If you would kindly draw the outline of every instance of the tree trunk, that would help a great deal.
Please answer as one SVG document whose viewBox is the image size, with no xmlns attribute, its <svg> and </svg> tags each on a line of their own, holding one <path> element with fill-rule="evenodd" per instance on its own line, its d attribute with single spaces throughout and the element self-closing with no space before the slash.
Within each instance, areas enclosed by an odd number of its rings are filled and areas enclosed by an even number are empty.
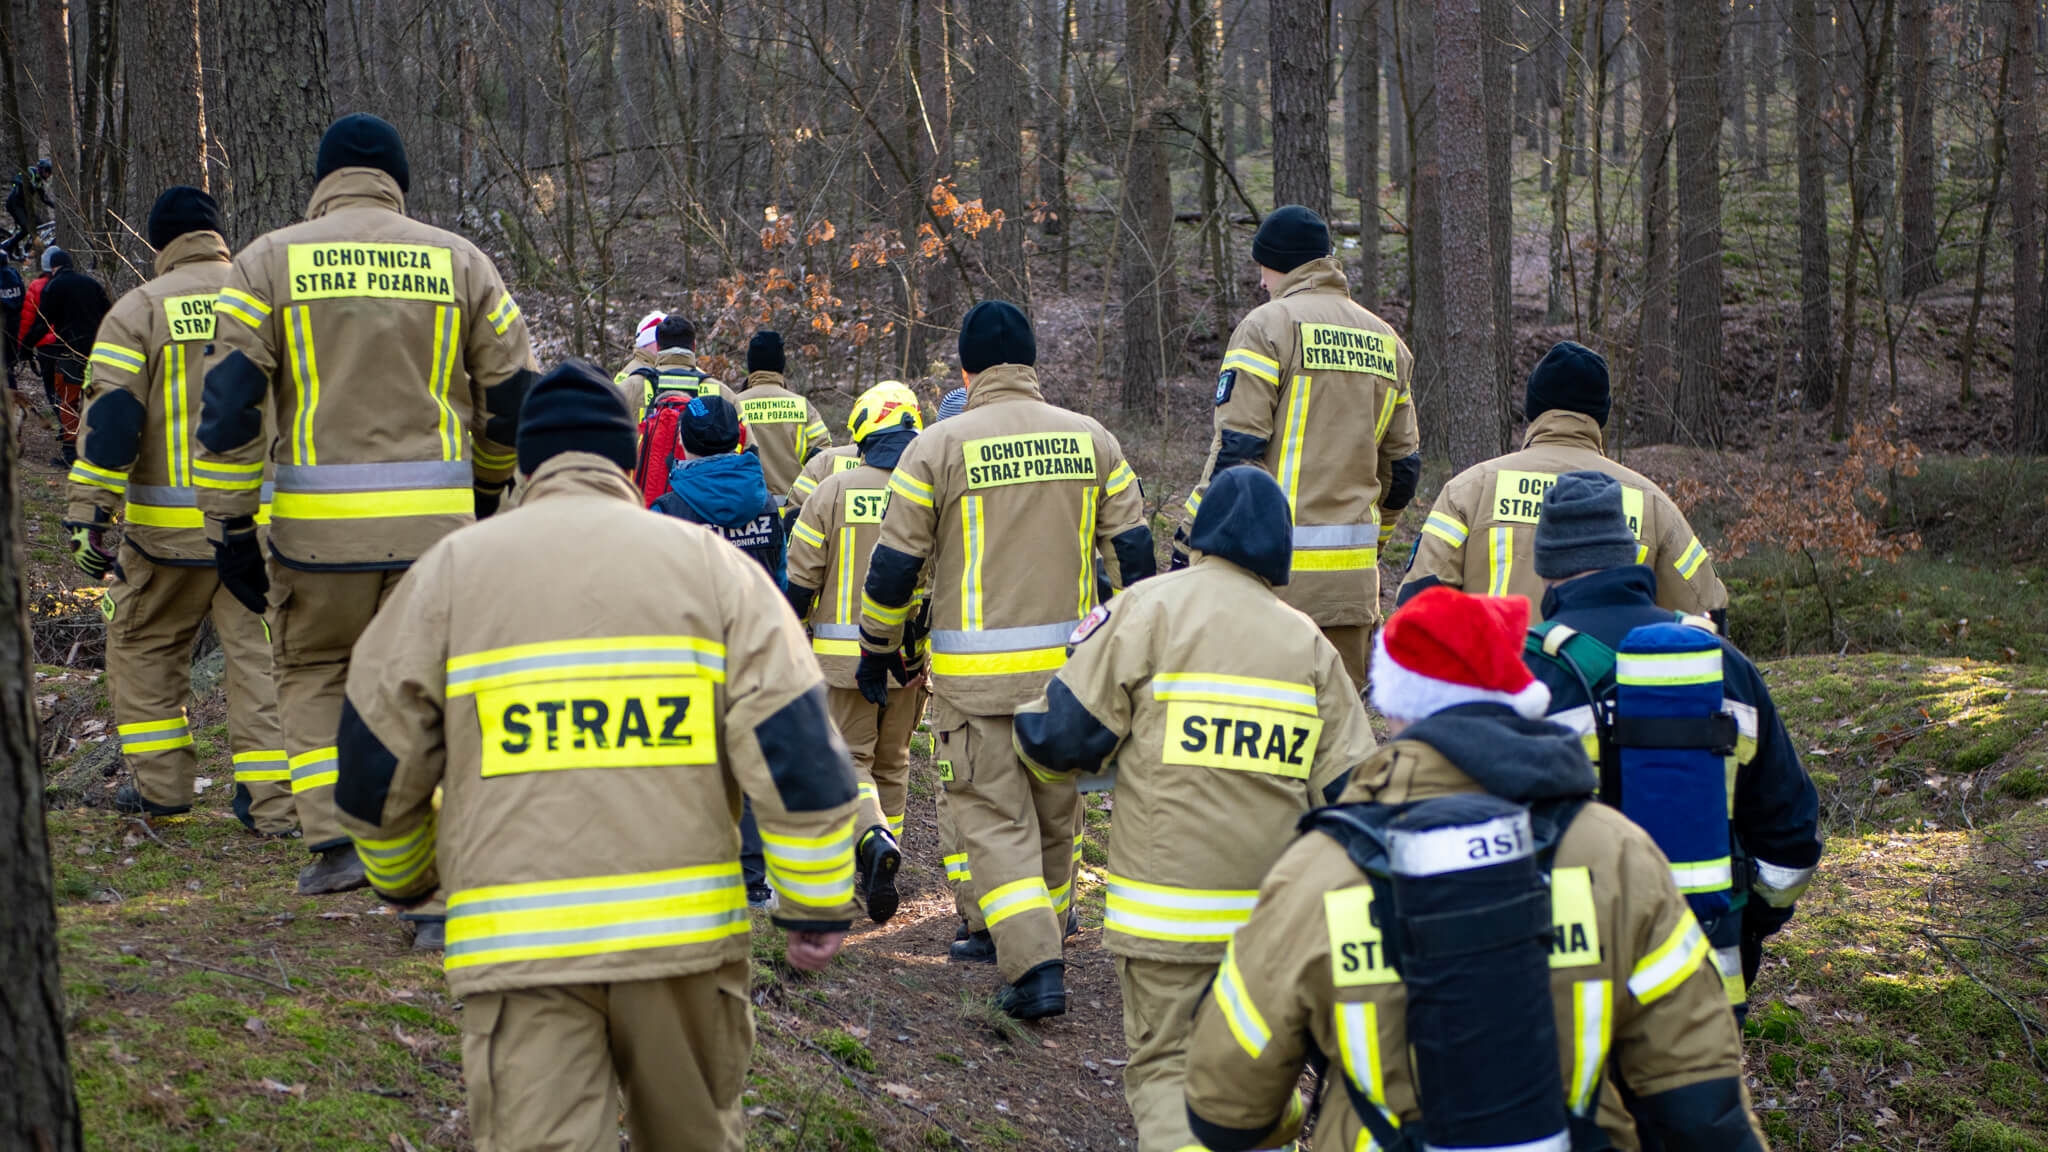
<svg viewBox="0 0 2048 1152">
<path fill-rule="evenodd" d="M 1443 243 L 1439 250 L 1443 281 L 1445 339 L 1443 361 L 1450 409 L 1460 415 L 1447 430 L 1450 463 L 1453 474 L 1499 453 L 1506 435 L 1499 418 L 1504 415 L 1492 381 L 1495 377 L 1493 275 L 1490 240 L 1487 121 L 1481 0 L 1435 0 L 1434 11 L 1435 136 Z"/>
<path fill-rule="evenodd" d="M 1268 57 L 1274 138 L 1273 183 L 1276 206 L 1300 204 L 1330 219 L 1332 195 L 1329 117 L 1330 83 L 1328 0 L 1271 0 Z"/>
<path fill-rule="evenodd" d="M 144 9 L 123 22 L 124 53 L 129 86 L 146 112 L 135 118 L 127 213 L 130 225 L 137 231 L 146 231 L 147 214 L 158 193 L 175 184 L 206 188 L 204 107 L 200 81 L 199 0 L 149 0 Z M 139 258 L 142 243 L 132 238 L 117 246 Z M 148 261 L 138 259 L 138 267 L 148 269 Z"/>
<path fill-rule="evenodd" d="M 33 656 L 23 575 L 24 523 L 19 487 L 19 447 L 11 430 L 0 431 L 0 827 L 8 831 L 0 848 L 0 968 L 0 1070 L 0 1146 L 32 1152 L 73 1152 L 83 1146 L 80 1116 L 68 1061 L 52 870 L 44 812 L 44 780 L 34 714 Z"/>
<path fill-rule="evenodd" d="M 1121 266 L 1124 342 L 1122 402 L 1128 412 L 1150 419 L 1161 415 L 1163 397 L 1159 382 L 1171 369 L 1175 279 L 1172 248 L 1173 207 L 1164 132 L 1155 120 L 1166 100 L 1168 74 L 1164 0 L 1126 0 L 1126 57 L 1131 121 L 1120 222 L 1124 231 Z"/>
<path fill-rule="evenodd" d="M 5 149 L 0 161 L 8 172 L 24 171 L 31 160 L 33 126 L 26 118 L 20 97 L 22 73 L 20 62 L 24 42 L 18 32 L 14 0 L 0 0 L 0 149 Z"/>
<path fill-rule="evenodd" d="M 2036 67 L 2036 21 L 2039 5 L 2033 0 L 2013 0 L 2011 15 L 2011 54 L 2006 105 L 2009 121 L 2006 131 L 2010 164 L 2010 206 L 2013 234 L 2013 447 L 2023 451 L 2039 451 L 2048 446 L 2048 365 L 2044 365 L 2041 297 L 2043 278 L 2040 226 L 2040 186 Z"/>
<path fill-rule="evenodd" d="M 986 210 L 1004 214 L 1002 226 L 981 233 L 980 242 L 992 296 L 1013 303 L 1030 315 L 1031 309 L 1029 278 L 1024 248 L 1028 211 L 1022 188 L 1022 131 L 1027 79 L 1022 65 L 1023 13 L 1020 0 L 977 0 L 972 8 L 974 48 L 974 95 L 980 152 L 980 193 Z"/>
<path fill-rule="evenodd" d="M 1428 456 L 1448 456 L 1451 425 L 1466 417 L 1453 406 L 1445 380 L 1444 361 L 1447 349 L 1441 188 L 1436 125 L 1438 106 L 1434 93 L 1435 56 L 1432 7 L 1428 0 L 1404 0 L 1401 25 L 1407 40 L 1405 66 L 1414 104 L 1411 159 L 1409 259 L 1412 291 L 1408 340 L 1414 355 L 1413 394 Z"/>
<path fill-rule="evenodd" d="M 1414 97 L 1410 82 L 1404 78 L 1404 39 L 1401 18 L 1417 0 L 1380 0 L 1380 41 L 1382 48 L 1382 67 L 1387 99 L 1388 179 L 1407 188 L 1411 179 L 1411 159 L 1408 146 L 1412 135 L 1410 111 Z"/>
<path fill-rule="evenodd" d="M 1346 35 L 1346 95 L 1345 110 L 1347 178 L 1350 195 L 1357 200 L 1361 226 L 1359 238 L 1360 264 L 1354 295 L 1365 308 L 1378 307 L 1379 251 L 1379 73 L 1381 49 L 1379 0 L 1348 0 Z"/>
<path fill-rule="evenodd" d="M 224 142 L 228 152 L 231 187 L 227 224 L 239 244 L 299 219 L 310 195 L 318 142 L 333 116 L 326 83 L 327 51 L 323 0 L 221 0 L 222 22 L 216 31 L 225 39 Z"/>
<path fill-rule="evenodd" d="M 1775 92 L 1778 63 L 1778 26 L 1772 6 L 1774 0 L 1757 0 L 1753 64 L 1754 72 L 1754 105 L 1751 116 L 1751 138 L 1754 170 L 1767 176 L 1770 162 L 1770 101 Z"/>
<path fill-rule="evenodd" d="M 1677 343 L 1679 366 L 1677 417 L 1680 431 L 1687 442 L 1718 446 L 1722 440 L 1719 388 L 1721 357 L 1722 248 L 1718 152 L 1721 117 L 1720 82 L 1723 12 L 1720 2 L 1679 2 L 1675 24 L 1675 131 L 1679 241 Z"/>
<path fill-rule="evenodd" d="M 1902 0 L 1898 13 L 1900 117 L 1904 135 L 1900 184 L 1903 251 L 1901 258 L 1901 293 L 1912 297 L 1930 288 L 1937 282 L 1934 186 L 1935 160 L 1932 107 L 1929 78 L 1932 64 L 1929 0 Z"/>
<path fill-rule="evenodd" d="M 81 149 L 78 131 L 69 23 L 69 0 L 40 0 L 32 5 L 39 17 L 40 58 L 45 64 L 37 73 L 42 91 L 43 132 L 55 168 L 51 191 L 56 204 L 57 243 L 68 248 L 84 243 L 85 225 L 79 214 L 82 201 Z"/>
<path fill-rule="evenodd" d="M 1880 122 L 1889 103 L 1883 91 L 1891 67 L 1893 0 L 1885 0 L 1881 16 L 1872 22 L 1866 12 L 1856 31 L 1858 36 L 1855 120 L 1850 142 L 1851 218 L 1844 263 L 1842 332 L 1833 401 L 1832 438 L 1842 440 L 1849 430 L 1852 376 L 1860 330 L 1860 278 L 1866 226 L 1886 183 L 1877 173 L 1880 152 L 1889 151 L 1881 139 Z M 1871 22 L 1878 24 L 1878 43 L 1873 47 L 1867 39 Z M 1874 267 L 1873 274 L 1882 274 L 1882 267 Z"/>
<path fill-rule="evenodd" d="M 1569 264 L 1571 259 L 1569 217 L 1571 181 L 1575 170 L 1584 170 L 1576 162 L 1581 117 L 1584 37 L 1587 0 L 1568 0 L 1565 10 L 1570 47 L 1565 54 L 1563 95 L 1560 107 L 1556 154 L 1551 167 L 1551 221 L 1546 302 L 1546 323 L 1557 324 L 1577 315 Z"/>
<path fill-rule="evenodd" d="M 1497 453 L 1509 450 L 1517 401 L 1513 377 L 1514 341 L 1512 282 L 1513 213 L 1512 188 L 1513 111 L 1512 106 L 1512 69 L 1508 54 L 1512 41 L 1514 0 L 1481 0 L 1482 59 L 1484 70 L 1486 120 L 1488 245 L 1491 265 L 1494 340 L 1492 390 L 1499 414 Z"/>
<path fill-rule="evenodd" d="M 1973 280 L 1964 331 L 1959 351 L 1960 364 L 1959 401 L 1966 410 L 1974 400 L 1972 385 L 1982 306 L 1985 294 L 1989 245 L 1994 231 L 2006 161 L 2006 146 L 2003 117 L 1994 117 L 1991 151 L 1991 173 L 1981 212 L 1973 263 Z M 2002 54 L 1997 91 L 1997 103 L 2002 104 L 2008 87 L 2010 57 Z"/>
<path fill-rule="evenodd" d="M 1816 30 L 1818 19 L 1816 0 L 1790 0 L 1792 36 L 1788 48 L 1794 54 L 1801 288 L 1800 389 L 1805 408 L 1817 412 L 1829 403 L 1834 373 L 1826 184 L 1826 157 L 1822 65 Z"/>
<path fill-rule="evenodd" d="M 1672 258 L 1672 217 L 1670 102 L 1666 0 L 1630 0 L 1638 41 L 1641 102 L 1643 254 L 1644 272 L 1640 318 L 1639 357 L 1643 390 L 1634 406 L 1639 415 L 1643 439 L 1649 443 L 1670 442 L 1678 438 L 1676 382 L 1672 342 L 1671 262 Z"/>
</svg>

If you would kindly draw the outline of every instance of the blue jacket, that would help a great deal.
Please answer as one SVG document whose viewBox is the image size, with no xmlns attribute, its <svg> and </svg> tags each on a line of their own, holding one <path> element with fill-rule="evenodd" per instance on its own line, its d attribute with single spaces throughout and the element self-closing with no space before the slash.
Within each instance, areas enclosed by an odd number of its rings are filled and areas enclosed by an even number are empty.
<svg viewBox="0 0 2048 1152">
<path fill-rule="evenodd" d="M 654 511 L 707 526 L 761 564 L 780 589 L 786 587 L 786 531 L 780 512 L 780 503 L 768 490 L 758 455 L 748 452 L 679 461 L 670 473 L 670 491 L 656 500 Z"/>
<path fill-rule="evenodd" d="M 1755 665 L 1726 639 L 1722 639 L 1724 691 L 1754 749 L 1740 749 L 1734 801 L 1733 830 L 1756 871 L 1744 913 L 1745 931 L 1755 937 L 1774 932 L 1792 917 L 1791 903 L 1810 881 L 1822 851 L 1817 794 Z M 1629 631 L 1640 625 L 1671 622 L 1674 614 L 1655 603 L 1656 580 L 1650 567 L 1633 565 L 1586 575 L 1550 588 L 1541 607 L 1544 620 L 1563 624 L 1617 649 Z M 1585 690 L 1570 672 L 1542 656 L 1526 655 L 1528 668 L 1551 689 L 1550 716 L 1557 720 L 1588 703 Z M 1754 732 L 1747 716 L 1754 710 Z"/>
</svg>

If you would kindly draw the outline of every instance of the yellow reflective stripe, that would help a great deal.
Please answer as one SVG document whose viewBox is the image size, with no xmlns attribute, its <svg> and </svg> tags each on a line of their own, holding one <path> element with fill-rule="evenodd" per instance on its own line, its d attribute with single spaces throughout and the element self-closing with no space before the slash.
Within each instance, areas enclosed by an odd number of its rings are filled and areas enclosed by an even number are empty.
<svg viewBox="0 0 2048 1152">
<path fill-rule="evenodd" d="M 1107 876 L 1104 929 L 1142 938 L 1174 942 L 1211 943 L 1227 941 L 1250 917 L 1258 897 L 1257 889 L 1233 890 L 1206 890 L 1145 883 L 1112 873 Z"/>
<path fill-rule="evenodd" d="M 99 341 L 93 345 L 90 355 L 90 359 L 139 373 L 143 370 L 146 364 L 146 355 L 141 351 L 105 341 Z"/>
<path fill-rule="evenodd" d="M 629 636 L 540 642 L 489 649 L 451 658 L 446 663 L 446 695 L 451 697 L 520 684 L 568 679 L 647 677 L 670 675 L 695 675 L 721 683 L 725 677 L 725 647 L 721 644 L 691 636 Z"/>
<path fill-rule="evenodd" d="M 1646 563 L 1649 555 L 1649 547 L 1645 544 L 1638 544 L 1635 563 L 1640 564 Z"/>
<path fill-rule="evenodd" d="M 806 474 L 798 477 L 792 484 L 791 495 L 795 497 L 807 497 L 819 487 L 820 481 Z"/>
<path fill-rule="evenodd" d="M 930 660 L 933 673 L 940 676 L 992 676 L 1055 671 L 1065 664 L 1066 654 L 1064 646 L 995 653 L 932 653 Z"/>
<path fill-rule="evenodd" d="M 807 523 L 799 520 L 792 527 L 790 531 L 791 537 L 812 547 L 823 549 L 825 545 L 825 539 L 822 533 Z"/>
<path fill-rule="evenodd" d="M 1685 862 L 1673 861 L 1669 865 L 1675 881 L 1681 893 L 1690 894 L 1724 892 L 1734 884 L 1731 856 L 1724 856 L 1717 859 Z"/>
<path fill-rule="evenodd" d="M 181 343 L 166 345 L 164 358 L 165 434 L 170 485 L 191 487 L 193 483 L 190 458 L 190 440 L 187 430 L 189 400 L 186 392 L 185 345 Z"/>
<path fill-rule="evenodd" d="M 337 750 L 333 745 L 294 755 L 290 758 L 290 776 L 294 795 L 335 784 L 337 779 Z"/>
<path fill-rule="evenodd" d="M 1105 489 L 1109 495 L 1114 496 L 1119 494 L 1136 481 L 1135 474 L 1126 461 L 1120 461 L 1107 478 Z"/>
<path fill-rule="evenodd" d="M 820 656 L 832 657 L 837 656 L 858 657 L 862 650 L 858 640 L 841 640 L 812 638 L 811 645 L 813 652 Z"/>
<path fill-rule="evenodd" d="M 1689 909 L 1683 909 L 1681 920 L 1661 945 L 1635 965 L 1628 981 L 1628 989 L 1640 1004 L 1647 1006 L 1679 987 L 1709 954 L 1709 944 Z"/>
<path fill-rule="evenodd" d="M 892 815 L 885 813 L 885 821 L 888 826 L 892 838 L 900 839 L 905 819 L 903 812 Z"/>
<path fill-rule="evenodd" d="M 122 753 L 135 754 L 193 747 L 193 742 L 186 717 L 182 715 L 173 718 L 116 725 Z"/>
<path fill-rule="evenodd" d="M 1447 513 L 1433 509 L 1427 518 L 1423 527 L 1424 532 L 1437 537 L 1454 548 L 1463 547 L 1470 534 L 1466 525 Z"/>
<path fill-rule="evenodd" d="M 1739 947 L 1713 949 L 1714 963 L 1721 977 L 1726 998 L 1731 1005 L 1741 1005 L 1747 1000 L 1746 986 Z"/>
<path fill-rule="evenodd" d="M 1063 920 L 1071 905 L 1072 881 L 1050 890 L 1054 913 Z"/>
<path fill-rule="evenodd" d="M 1675 568 L 1684 579 L 1691 579 L 1707 559 L 1707 551 L 1695 535 L 1675 563 Z"/>
<path fill-rule="evenodd" d="M 193 482 L 196 487 L 230 491 L 247 491 L 261 489 L 264 464 L 261 460 L 245 464 L 219 461 L 203 460 L 193 464 Z"/>
<path fill-rule="evenodd" d="M 990 928 L 1020 913 L 1041 909 L 1049 913 L 1053 912 L 1053 900 L 1041 877 L 1031 877 L 1002 885 L 981 896 L 978 901 L 986 923 Z"/>
<path fill-rule="evenodd" d="M 460 325 L 460 310 L 443 305 L 435 307 L 434 342 L 430 371 L 429 389 L 437 407 L 437 433 L 444 461 L 460 460 L 460 421 L 449 402 L 449 396 Z"/>
<path fill-rule="evenodd" d="M 141 504 L 131 500 L 124 508 L 124 519 L 133 525 L 174 529 L 204 528 L 204 514 L 198 507 L 176 507 Z"/>
<path fill-rule="evenodd" d="M 1335 1005 L 1336 1027 L 1344 1072 L 1358 1091 L 1378 1107 L 1382 1117 L 1394 1128 L 1400 1127 L 1399 1116 L 1384 1107 L 1384 1069 L 1377 1030 L 1377 1005 L 1369 1001 L 1359 1002 L 1340 1002 Z M 1362 1130 L 1355 1148 L 1361 1152 L 1380 1152 L 1369 1131 Z"/>
<path fill-rule="evenodd" d="M 310 307 L 302 305 L 286 309 L 285 325 L 296 398 L 296 409 L 293 432 L 293 463 L 305 465 L 317 464 L 317 457 L 313 436 L 315 411 L 319 402 L 319 385 L 317 363 L 310 325 Z"/>
<path fill-rule="evenodd" d="M 856 584 L 855 567 L 858 533 L 856 527 L 841 527 L 838 544 L 836 583 L 837 587 L 836 622 L 844 624 L 853 624 L 857 622 L 854 615 L 854 588 Z"/>
<path fill-rule="evenodd" d="M 943 856 L 947 880 L 951 882 L 962 882 L 971 880 L 972 876 L 968 855 L 964 852 Z"/>
<path fill-rule="evenodd" d="M 1198 512 L 1202 502 L 1203 491 L 1199 488 L 1190 492 L 1183 504 L 1183 508 L 1191 523 L 1193 518 Z"/>
<path fill-rule="evenodd" d="M 699 943 L 748 933 L 746 895 L 739 862 L 734 862 L 665 871 L 505 885 L 458 891 L 449 897 L 444 967 L 451 970 L 482 964 L 598 955 Z"/>
<path fill-rule="evenodd" d="M 1154 700 L 1247 704 L 1310 715 L 1318 715 L 1317 695 L 1312 686 L 1304 683 L 1218 673 L 1159 673 L 1151 681 Z"/>
<path fill-rule="evenodd" d="M 1227 352 L 1220 367 L 1224 370 L 1244 370 L 1270 384 L 1278 384 L 1281 366 L 1278 361 L 1248 349 L 1238 348 Z"/>
<path fill-rule="evenodd" d="M 469 490 L 436 488 L 371 492 L 277 492 L 273 500 L 273 515 L 280 519 L 375 519 L 410 516 L 460 515 L 474 512 L 474 495 Z"/>
<path fill-rule="evenodd" d="M 809 908 L 834 909 L 853 899 L 855 854 L 854 819 L 850 814 L 838 828 L 817 836 L 797 837 L 762 830 L 763 852 L 770 884 L 783 898 Z"/>
<path fill-rule="evenodd" d="M 272 306 L 254 295 L 229 287 L 223 287 L 216 301 L 216 311 L 226 311 L 252 328 L 260 328 L 263 319 L 272 314 Z"/>
<path fill-rule="evenodd" d="M 1215 998 L 1230 1030 L 1246 1053 L 1254 1060 L 1259 1059 L 1270 1040 L 1270 1031 L 1244 983 L 1235 958 L 1234 939 L 1227 948 L 1213 985 Z"/>
<path fill-rule="evenodd" d="M 1297 499 L 1312 381 L 1308 375 L 1297 375 L 1293 379 L 1283 433 L 1280 456 L 1280 483 L 1287 496 L 1290 513 L 1297 512 Z"/>
<path fill-rule="evenodd" d="M 471 449 L 475 466 L 490 470 L 508 469 L 516 465 L 517 459 L 516 451 L 501 453 L 492 453 L 483 449 L 476 435 L 471 435 Z"/>
<path fill-rule="evenodd" d="M 1605 979 L 1575 982 L 1573 995 L 1574 1045 L 1568 1103 L 1574 1115 L 1586 1116 L 1593 1103 L 1609 1047 L 1612 1025 L 1610 1006 L 1611 983 Z"/>
<path fill-rule="evenodd" d="M 1378 561 L 1378 550 L 1375 545 L 1360 548 L 1317 550 L 1297 550 L 1292 554 L 1291 571 L 1354 571 L 1376 568 Z"/>
<path fill-rule="evenodd" d="M 862 600 L 862 612 L 864 617 L 872 619 L 886 627 L 900 625 L 906 622 L 910 612 L 912 601 L 907 601 L 904 605 L 893 607 L 882 605 L 863 591 Z"/>
<path fill-rule="evenodd" d="M 437 814 L 430 810 L 426 819 L 412 831 L 389 839 L 353 838 L 370 884 L 379 891 L 403 893 L 412 888 L 435 863 L 437 851 Z"/>
<path fill-rule="evenodd" d="M 276 782 L 288 781 L 290 776 L 288 755 L 281 749 L 249 751 L 233 754 L 234 776 L 238 783 Z"/>
<path fill-rule="evenodd" d="M 985 525 L 982 496 L 967 496 L 960 503 L 963 550 L 963 564 L 961 584 L 961 628 L 964 632 L 983 629 L 982 582 L 982 566 L 984 557 Z"/>
<path fill-rule="evenodd" d="M 1513 529 L 1506 526 L 1497 526 L 1490 529 L 1489 566 L 1489 594 L 1496 596 L 1507 596 L 1513 570 L 1513 554 L 1514 544 Z"/>
<path fill-rule="evenodd" d="M 896 470 L 892 474 L 889 484 L 889 491 L 924 507 L 929 508 L 934 507 L 934 490 L 932 486 L 919 481 L 900 470 Z"/>
<path fill-rule="evenodd" d="M 1095 488 L 1083 489 L 1081 515 L 1078 532 L 1079 554 L 1082 559 L 1078 580 L 1077 617 L 1084 617 L 1096 606 L 1095 566 L 1093 562 L 1095 554 L 1095 540 L 1098 512 L 1097 504 L 1098 492 Z"/>
<path fill-rule="evenodd" d="M 505 334 L 514 320 L 520 317 L 521 311 L 507 290 L 487 318 L 492 325 L 496 334 L 501 336 Z"/>
<path fill-rule="evenodd" d="M 100 488 L 118 495 L 124 495 L 128 484 L 127 472 L 116 471 L 99 467 L 90 463 L 84 457 L 79 457 L 74 462 L 67 478 L 72 482 Z"/>
<path fill-rule="evenodd" d="M 1387 387 L 1382 402 L 1381 409 L 1376 420 L 1375 443 L 1383 439 L 1402 396 L 1399 388 L 1390 383 Z"/>
<path fill-rule="evenodd" d="M 1616 660 L 1616 683 L 1634 686 L 1676 686 L 1717 683 L 1723 679 L 1722 651 L 1717 647 L 1706 651 L 1655 653 L 1620 653 Z"/>
</svg>

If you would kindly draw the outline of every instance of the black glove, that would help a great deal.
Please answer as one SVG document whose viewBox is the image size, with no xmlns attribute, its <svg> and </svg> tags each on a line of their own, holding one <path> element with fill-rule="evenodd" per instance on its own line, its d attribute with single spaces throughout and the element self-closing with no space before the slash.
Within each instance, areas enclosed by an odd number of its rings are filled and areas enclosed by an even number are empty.
<svg viewBox="0 0 2048 1152">
<path fill-rule="evenodd" d="M 1171 541 L 1168 571 L 1178 571 L 1186 569 L 1191 561 L 1187 548 L 1189 526 L 1184 524 L 1176 528 Z"/>
<path fill-rule="evenodd" d="M 98 580 L 106 576 L 115 566 L 115 554 L 105 541 L 105 523 L 85 524 L 67 521 L 65 527 L 70 528 L 70 552 L 75 565 L 89 577 Z"/>
<path fill-rule="evenodd" d="M 477 520 L 489 518 L 499 509 L 503 492 L 503 485 L 489 488 L 479 485 L 474 488 L 474 513 Z"/>
<path fill-rule="evenodd" d="M 864 698 L 879 707 L 886 707 L 888 703 L 888 679 L 892 672 L 903 680 L 903 663 L 899 654 L 884 655 L 863 651 L 855 675 L 856 685 Z"/>
<path fill-rule="evenodd" d="M 266 609 L 269 584 L 266 566 L 252 516 L 241 516 L 227 521 L 223 526 L 222 539 L 213 543 L 217 569 L 222 584 L 235 598 L 252 612 L 261 616 Z"/>
</svg>

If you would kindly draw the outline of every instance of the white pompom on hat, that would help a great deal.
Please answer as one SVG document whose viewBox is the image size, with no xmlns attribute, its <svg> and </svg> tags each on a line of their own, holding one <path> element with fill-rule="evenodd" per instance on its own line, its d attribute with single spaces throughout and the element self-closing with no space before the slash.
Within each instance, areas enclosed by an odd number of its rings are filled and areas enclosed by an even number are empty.
<svg viewBox="0 0 2048 1152">
<path fill-rule="evenodd" d="M 655 346 L 659 324 L 667 317 L 665 313 L 657 311 L 648 314 L 639 321 L 636 329 L 635 348 L 650 348 Z"/>
<path fill-rule="evenodd" d="M 1531 719 L 1542 718 L 1550 704 L 1550 690 L 1531 674 L 1521 659 L 1528 618 L 1526 602 L 1519 598 L 1470 595 L 1454 589 L 1433 586 L 1396 611 L 1376 639 L 1370 675 L 1372 704 L 1384 715 L 1408 721 L 1421 720 L 1447 708 L 1474 703 L 1500 703 Z"/>
</svg>

